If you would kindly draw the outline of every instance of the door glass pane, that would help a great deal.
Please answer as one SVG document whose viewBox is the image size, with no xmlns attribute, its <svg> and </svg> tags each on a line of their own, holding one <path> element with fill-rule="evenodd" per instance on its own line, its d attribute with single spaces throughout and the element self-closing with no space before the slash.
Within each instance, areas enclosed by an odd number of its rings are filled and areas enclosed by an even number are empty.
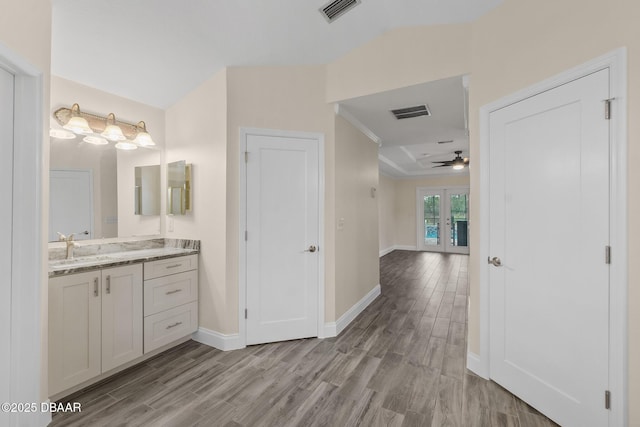
<svg viewBox="0 0 640 427">
<path fill-rule="evenodd" d="M 451 246 L 455 246 L 464 247 L 468 246 L 468 194 L 450 194 L 450 210 L 451 208 L 450 216 L 451 220 L 450 241 Z"/>
<path fill-rule="evenodd" d="M 429 195 L 424 197 L 424 242 L 425 246 L 438 246 L 440 243 L 440 230 L 439 226 L 440 222 L 440 195 Z"/>
</svg>

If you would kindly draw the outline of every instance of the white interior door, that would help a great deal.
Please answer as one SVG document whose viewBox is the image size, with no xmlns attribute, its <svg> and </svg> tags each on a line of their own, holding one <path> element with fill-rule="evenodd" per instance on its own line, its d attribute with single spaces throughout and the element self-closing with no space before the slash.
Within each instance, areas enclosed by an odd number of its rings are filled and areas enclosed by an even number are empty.
<svg viewBox="0 0 640 427">
<path fill-rule="evenodd" d="M 0 281 L 0 402 L 11 402 L 10 390 L 11 384 L 10 378 L 11 360 L 11 325 L 12 249 L 13 175 L 13 148 L 14 108 L 13 102 L 14 96 L 14 76 L 0 67 L 0 183 L 0 199 L 4 205 L 0 211 L 0 236 L 4 236 L 0 241 L 0 270 L 2 277 Z M 0 425 L 9 425 L 9 413 L 0 412 Z"/>
<path fill-rule="evenodd" d="M 490 374 L 493 379 L 563 426 L 608 426 L 608 412 L 605 408 L 605 392 L 608 388 L 609 294 L 609 267 L 605 260 L 605 249 L 609 242 L 609 126 L 604 114 L 604 101 L 609 97 L 609 70 L 603 70 L 490 113 L 490 253 L 497 265 L 489 265 L 490 301 Z"/>
<path fill-rule="evenodd" d="M 318 270 L 319 266 L 318 251 L 319 227 L 319 144 L 317 140 L 300 138 L 253 135 L 247 135 L 246 194 L 246 207 L 247 213 L 246 270 L 247 344 L 253 344 L 318 336 Z"/>
<path fill-rule="evenodd" d="M 75 232 L 74 240 L 93 239 L 93 179 L 91 170 L 50 170 L 50 177 L 49 241 L 58 241 L 58 232 L 68 235 Z"/>
<path fill-rule="evenodd" d="M 454 188 L 440 189 L 418 188 L 417 193 L 417 216 L 418 220 L 417 227 L 418 232 L 417 241 L 417 250 L 469 254 L 468 230 L 469 210 L 469 188 Z"/>
</svg>

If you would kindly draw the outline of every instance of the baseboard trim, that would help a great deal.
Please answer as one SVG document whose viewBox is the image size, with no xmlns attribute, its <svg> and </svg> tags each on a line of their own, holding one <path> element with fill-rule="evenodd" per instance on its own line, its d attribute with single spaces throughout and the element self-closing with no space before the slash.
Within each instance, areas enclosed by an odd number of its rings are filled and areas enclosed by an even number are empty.
<svg viewBox="0 0 640 427">
<path fill-rule="evenodd" d="M 379 251 L 379 257 L 383 257 L 383 256 L 388 254 L 394 251 L 395 250 L 395 246 L 392 246 L 390 247 Z"/>
<path fill-rule="evenodd" d="M 382 257 L 396 250 L 401 250 L 416 251 L 418 250 L 416 246 L 404 245 L 395 245 L 379 251 L 379 257 Z"/>
<path fill-rule="evenodd" d="M 318 338 L 328 338 L 337 336 L 337 332 L 336 331 L 337 329 L 336 322 L 329 322 L 324 324 L 324 327 L 323 336 Z"/>
<path fill-rule="evenodd" d="M 467 369 L 468 369 L 477 375 L 485 379 L 489 380 L 489 374 L 486 370 L 484 365 L 481 360 L 480 356 L 472 352 L 467 352 Z"/>
<path fill-rule="evenodd" d="M 201 327 L 191 336 L 193 340 L 198 342 L 218 349 L 224 351 L 237 350 L 245 347 L 241 342 L 239 334 L 224 334 Z"/>
<path fill-rule="evenodd" d="M 361 299 L 342 315 L 335 323 L 335 328 L 333 336 L 337 336 L 363 311 L 381 294 L 381 286 L 378 284 Z M 329 324 L 325 324 L 325 331 L 326 329 Z"/>
<path fill-rule="evenodd" d="M 394 248 L 396 250 L 401 250 L 414 251 L 418 251 L 417 246 L 405 245 L 395 245 Z"/>
</svg>

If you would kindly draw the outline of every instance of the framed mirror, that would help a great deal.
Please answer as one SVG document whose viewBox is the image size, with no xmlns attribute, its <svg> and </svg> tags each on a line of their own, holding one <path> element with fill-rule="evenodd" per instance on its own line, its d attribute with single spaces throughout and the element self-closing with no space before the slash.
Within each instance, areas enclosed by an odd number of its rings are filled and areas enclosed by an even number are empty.
<svg viewBox="0 0 640 427">
<path fill-rule="evenodd" d="M 187 165 L 184 160 L 170 163 L 167 166 L 167 215 L 184 215 L 191 210 L 191 164 Z"/>
</svg>

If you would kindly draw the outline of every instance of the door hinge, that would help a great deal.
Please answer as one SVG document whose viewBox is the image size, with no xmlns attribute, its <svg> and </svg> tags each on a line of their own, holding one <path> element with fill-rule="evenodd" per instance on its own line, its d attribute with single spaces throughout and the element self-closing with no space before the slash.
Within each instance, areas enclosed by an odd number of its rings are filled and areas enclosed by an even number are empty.
<svg viewBox="0 0 640 427">
<path fill-rule="evenodd" d="M 248 239 L 248 232 L 249 231 L 245 230 L 245 241 L 249 240 Z"/>
<path fill-rule="evenodd" d="M 612 98 L 604 100 L 605 106 L 605 118 L 606 120 L 610 120 L 611 118 L 611 107 L 612 101 L 616 98 Z"/>
<path fill-rule="evenodd" d="M 245 314 L 245 319 L 248 319 L 248 311 L 245 307 L 244 316 Z"/>
<path fill-rule="evenodd" d="M 610 409 L 611 407 L 611 394 L 609 390 L 606 390 L 605 393 L 605 409 Z"/>
<path fill-rule="evenodd" d="M 609 245 L 605 246 L 605 263 L 607 264 L 611 264 L 611 246 L 607 246 Z"/>
<path fill-rule="evenodd" d="M 246 164 L 248 161 L 248 153 L 249 155 L 248 151 L 245 151 L 244 154 L 244 158 Z"/>
</svg>

